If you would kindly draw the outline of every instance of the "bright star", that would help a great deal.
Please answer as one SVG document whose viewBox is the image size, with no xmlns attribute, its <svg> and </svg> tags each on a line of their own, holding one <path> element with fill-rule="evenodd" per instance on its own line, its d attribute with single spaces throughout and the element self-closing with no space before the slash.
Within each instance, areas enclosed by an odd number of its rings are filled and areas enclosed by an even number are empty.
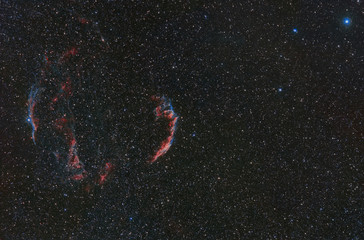
<svg viewBox="0 0 364 240">
<path fill-rule="evenodd" d="M 29 116 L 27 119 L 27 122 L 31 122 L 31 118 Z"/>
<path fill-rule="evenodd" d="M 343 20 L 344 25 L 348 25 L 347 26 L 351 24 L 351 19 L 347 17 L 343 19 Z"/>
<path fill-rule="evenodd" d="M 297 28 L 294 28 L 293 31 L 295 33 L 299 32 L 298 31 Z"/>
<path fill-rule="evenodd" d="M 278 92 L 282 92 L 282 88 L 278 88 Z"/>
</svg>

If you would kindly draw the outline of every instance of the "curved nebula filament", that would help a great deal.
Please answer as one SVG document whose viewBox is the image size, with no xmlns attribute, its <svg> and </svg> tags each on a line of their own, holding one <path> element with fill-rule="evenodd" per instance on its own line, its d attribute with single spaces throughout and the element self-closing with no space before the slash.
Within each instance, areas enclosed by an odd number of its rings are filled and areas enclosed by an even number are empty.
<svg viewBox="0 0 364 240">
<path fill-rule="evenodd" d="M 156 115 L 156 120 L 163 118 L 167 120 L 168 122 L 168 130 L 169 134 L 167 138 L 163 140 L 159 148 L 149 161 L 151 163 L 155 162 L 157 159 L 167 153 L 171 146 L 174 140 L 176 129 L 178 118 L 178 117 L 174 111 L 172 106 L 170 100 L 163 96 L 164 97 L 156 97 L 156 96 L 152 99 L 157 102 L 158 102 L 158 105 L 154 111 L 155 117 Z"/>
</svg>

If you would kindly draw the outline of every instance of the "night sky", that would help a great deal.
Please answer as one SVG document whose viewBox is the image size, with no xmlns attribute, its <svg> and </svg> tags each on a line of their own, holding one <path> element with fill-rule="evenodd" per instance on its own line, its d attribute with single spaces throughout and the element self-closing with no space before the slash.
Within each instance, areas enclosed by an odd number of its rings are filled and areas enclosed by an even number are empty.
<svg viewBox="0 0 364 240">
<path fill-rule="evenodd" d="M 62 1 L 5 1 L 0 1 L 0 142 L 1 177 L 0 182 L 0 239 L 235 239 L 364 239 L 364 4 L 362 0 L 300 1 L 265 0 L 215 1 Z"/>
</svg>

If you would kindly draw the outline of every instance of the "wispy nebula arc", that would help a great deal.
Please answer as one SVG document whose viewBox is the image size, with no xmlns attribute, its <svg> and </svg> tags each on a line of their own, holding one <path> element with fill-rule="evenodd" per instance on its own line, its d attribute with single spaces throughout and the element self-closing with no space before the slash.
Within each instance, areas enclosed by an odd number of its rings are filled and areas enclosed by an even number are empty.
<svg viewBox="0 0 364 240">
<path fill-rule="evenodd" d="M 162 97 L 158 97 L 154 96 L 152 99 L 158 102 L 159 104 L 154 111 L 154 113 L 156 116 L 156 120 L 160 119 L 161 118 L 167 119 L 169 121 L 168 126 L 169 135 L 168 136 L 164 141 L 163 139 L 161 146 L 149 161 L 149 163 L 153 163 L 154 162 L 160 157 L 167 153 L 171 146 L 174 140 L 176 130 L 177 122 L 179 117 L 177 115 L 174 111 L 172 106 L 170 100 L 165 98 L 164 96 Z"/>
</svg>

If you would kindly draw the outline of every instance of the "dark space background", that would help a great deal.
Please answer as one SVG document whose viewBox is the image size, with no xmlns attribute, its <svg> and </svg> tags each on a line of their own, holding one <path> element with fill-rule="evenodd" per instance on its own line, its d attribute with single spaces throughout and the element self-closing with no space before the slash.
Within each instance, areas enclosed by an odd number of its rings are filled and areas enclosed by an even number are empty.
<svg viewBox="0 0 364 240">
<path fill-rule="evenodd" d="M 364 4 L 360 1 L 333 0 L 329 1 L 135 1 L 2 1 L 0 7 L 0 152 L 1 168 L 0 197 L 0 239 L 364 239 L 364 125 Z M 60 183 L 55 176 L 63 176 L 46 151 L 57 146 L 45 137 L 42 144 L 34 145 L 31 139 L 31 127 L 26 121 L 29 89 L 39 76 L 45 51 L 59 53 L 75 45 L 81 48 L 80 60 L 73 63 L 81 70 L 84 89 L 75 91 L 76 133 L 80 140 L 79 154 L 89 168 L 105 158 L 113 159 L 117 166 L 104 185 L 86 191 L 82 185 Z M 154 125 L 152 95 L 168 96 L 179 118 L 176 137 L 170 151 L 154 164 L 145 163 L 162 139 L 165 127 Z M 98 145 L 103 145 L 101 153 L 95 150 Z M 344 17 L 350 18 L 350 24 L 344 24 Z M 89 24 L 81 24 L 80 19 L 87 19 Z"/>
</svg>

